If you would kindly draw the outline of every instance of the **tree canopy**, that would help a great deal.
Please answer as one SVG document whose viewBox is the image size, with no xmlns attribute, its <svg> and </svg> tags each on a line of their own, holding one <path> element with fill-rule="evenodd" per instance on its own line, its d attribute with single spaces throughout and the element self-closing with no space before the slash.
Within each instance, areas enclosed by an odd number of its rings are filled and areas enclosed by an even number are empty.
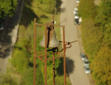
<svg viewBox="0 0 111 85">
<path fill-rule="evenodd" d="M 15 8 L 16 8 L 17 0 L 0 0 L 0 24 L 1 22 L 1 21 L 5 19 L 5 17 L 9 17 L 13 16 Z"/>
<path fill-rule="evenodd" d="M 111 49 L 109 47 L 105 46 L 101 47 L 101 48 L 98 53 L 96 57 L 95 55 L 96 59 L 95 57 L 94 59 L 91 65 L 92 65 L 93 72 L 92 73 L 96 80 L 98 85 L 110 85 L 111 83 Z"/>
<path fill-rule="evenodd" d="M 81 25 L 81 29 L 82 35 L 83 45 L 86 53 L 91 62 L 91 68 L 93 77 L 95 80 L 97 85 L 111 85 L 111 0 L 101 0 L 101 2 L 99 6 L 97 6 L 95 5 L 93 0 L 82 0 L 80 1 L 79 10 L 80 15 L 83 19 L 83 21 Z"/>
</svg>

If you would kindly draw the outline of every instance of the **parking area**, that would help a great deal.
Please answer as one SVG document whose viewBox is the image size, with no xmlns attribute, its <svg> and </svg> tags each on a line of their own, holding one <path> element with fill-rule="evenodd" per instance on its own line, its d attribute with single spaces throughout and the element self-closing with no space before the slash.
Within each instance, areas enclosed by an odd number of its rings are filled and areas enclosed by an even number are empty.
<svg viewBox="0 0 111 85">
<path fill-rule="evenodd" d="M 73 41 L 77 40 L 79 42 L 72 43 L 72 47 L 69 49 L 67 49 L 66 54 L 67 58 L 71 60 L 72 61 L 73 61 L 73 64 L 74 65 L 71 65 L 72 63 L 69 62 L 71 61 L 67 61 L 67 69 L 70 73 L 69 75 L 72 85 L 91 85 L 90 83 L 89 74 L 88 76 L 85 72 L 84 65 L 83 60 L 82 62 L 80 55 L 81 51 L 80 47 L 81 48 L 79 41 L 77 26 L 80 24 L 76 24 L 75 21 L 75 13 L 76 15 L 78 11 L 79 10 L 74 8 L 76 8 L 78 3 L 74 0 L 62 0 L 62 2 L 63 2 L 61 7 L 63 8 L 61 9 L 65 9 L 65 10 L 61 12 L 61 24 L 64 25 L 65 25 L 65 31 L 66 41 Z M 74 70 L 70 72 L 69 66 L 70 68 Z M 72 66 L 74 67 L 70 67 Z"/>
</svg>

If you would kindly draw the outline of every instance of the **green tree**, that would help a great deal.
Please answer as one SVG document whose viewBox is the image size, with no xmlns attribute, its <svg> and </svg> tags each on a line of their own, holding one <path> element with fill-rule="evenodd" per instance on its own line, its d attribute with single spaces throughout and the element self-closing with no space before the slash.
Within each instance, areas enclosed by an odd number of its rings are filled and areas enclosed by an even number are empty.
<svg viewBox="0 0 111 85">
<path fill-rule="evenodd" d="M 0 76 L 1 78 L 0 77 L 1 82 L 0 80 L 0 85 L 18 85 L 15 79 L 10 76 L 10 75 L 7 74 L 5 75 Z"/>
<path fill-rule="evenodd" d="M 16 8 L 17 0 L 0 0 L 0 25 L 2 22 L 5 18 L 5 17 L 9 17 L 13 16 L 15 8 Z"/>
<path fill-rule="evenodd" d="M 96 27 L 95 28 L 94 20 L 91 18 L 87 18 L 89 19 L 84 19 L 82 24 L 81 27 L 82 33 L 82 37 L 84 48 L 86 52 L 88 55 L 88 56 L 93 57 L 95 56 L 99 49 L 101 45 L 103 34 L 102 35 L 102 30 Z"/>
<path fill-rule="evenodd" d="M 91 65 L 92 69 L 92 73 L 97 83 L 97 85 L 111 85 L 111 49 L 109 47 L 105 46 L 101 47 L 101 48 L 98 53 L 96 57 L 94 59 Z"/>
<path fill-rule="evenodd" d="M 38 0 L 39 4 L 39 5 L 43 5 L 41 7 L 45 12 L 52 13 L 55 11 L 56 4 L 56 0 Z"/>
<path fill-rule="evenodd" d="M 24 71 L 24 68 L 25 70 L 28 66 L 28 60 L 27 53 L 25 51 L 21 50 L 17 49 L 19 50 L 15 50 L 13 56 L 13 58 L 11 60 L 12 64 L 16 67 L 17 72 L 21 72 L 20 73 Z"/>
<path fill-rule="evenodd" d="M 95 17 L 96 15 L 96 9 L 95 11 L 96 7 L 93 0 L 81 0 L 79 6 L 79 13 L 82 18 L 84 18 Z"/>
<path fill-rule="evenodd" d="M 110 24 L 111 20 L 111 17 L 110 19 L 111 15 L 111 10 L 110 12 L 111 8 L 111 0 L 103 1 L 105 0 L 103 0 L 99 8 L 98 7 L 98 12 L 97 16 L 95 20 L 95 22 L 100 29 L 102 29 L 104 38 L 103 43 L 104 44 L 105 44 L 111 47 L 111 22 Z"/>
</svg>

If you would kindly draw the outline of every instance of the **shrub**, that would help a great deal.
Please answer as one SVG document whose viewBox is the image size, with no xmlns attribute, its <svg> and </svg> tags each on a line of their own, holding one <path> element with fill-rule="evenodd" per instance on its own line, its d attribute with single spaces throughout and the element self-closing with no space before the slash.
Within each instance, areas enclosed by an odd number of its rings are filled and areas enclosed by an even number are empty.
<svg viewBox="0 0 111 85">
<path fill-rule="evenodd" d="M 94 77 L 97 84 L 98 85 L 111 85 L 111 49 L 109 47 L 105 46 L 101 47 L 101 48 L 98 53 L 96 57 L 94 59 L 91 65 L 93 72 L 92 73 Z"/>
</svg>

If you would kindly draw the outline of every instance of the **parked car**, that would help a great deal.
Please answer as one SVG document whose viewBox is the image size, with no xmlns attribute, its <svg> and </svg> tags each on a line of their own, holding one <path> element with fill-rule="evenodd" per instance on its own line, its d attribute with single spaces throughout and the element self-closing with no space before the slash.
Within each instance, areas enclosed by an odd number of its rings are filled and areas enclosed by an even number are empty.
<svg viewBox="0 0 111 85">
<path fill-rule="evenodd" d="M 78 8 L 74 8 L 73 14 L 76 15 L 74 14 L 78 14 Z"/>
<path fill-rule="evenodd" d="M 79 24 L 81 24 L 82 20 L 81 16 L 79 19 Z"/>
<path fill-rule="evenodd" d="M 76 0 L 76 3 L 79 4 L 80 2 L 80 0 Z"/>
<path fill-rule="evenodd" d="M 90 74 L 91 72 L 90 68 L 88 67 L 84 67 L 85 71 L 86 74 Z"/>
<path fill-rule="evenodd" d="M 79 17 L 80 16 L 76 15 L 75 14 L 74 19 L 75 24 L 79 24 Z"/>
<path fill-rule="evenodd" d="M 80 56 L 83 61 L 86 60 L 86 55 L 84 53 L 80 53 Z"/>
<path fill-rule="evenodd" d="M 85 59 L 84 62 L 84 67 L 90 68 L 89 67 L 89 63 L 88 59 Z"/>
</svg>

